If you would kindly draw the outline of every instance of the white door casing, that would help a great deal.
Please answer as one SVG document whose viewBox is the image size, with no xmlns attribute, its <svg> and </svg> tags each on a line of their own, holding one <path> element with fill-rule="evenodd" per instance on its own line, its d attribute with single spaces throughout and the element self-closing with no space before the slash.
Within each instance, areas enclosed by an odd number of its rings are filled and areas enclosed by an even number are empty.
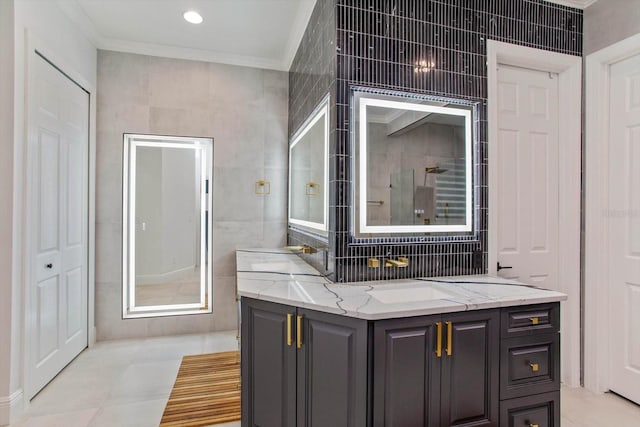
<svg viewBox="0 0 640 427">
<path fill-rule="evenodd" d="M 610 321 L 610 389 L 640 404 L 640 54 L 611 65 L 610 73 L 610 85 L 609 168 L 609 205 L 608 212 L 609 234 L 608 249 L 609 279 L 607 283 L 610 295 L 609 304 L 611 316 Z"/>
<path fill-rule="evenodd" d="M 89 194 L 88 190 L 89 112 L 89 94 L 35 52 L 30 62 L 28 94 L 27 197 L 27 217 L 26 222 L 28 241 L 26 267 L 28 271 L 26 288 L 25 337 L 28 349 L 25 370 L 25 395 L 30 399 L 88 345 L 88 216 Z"/>
<path fill-rule="evenodd" d="M 613 340 L 616 335 L 611 333 L 612 318 L 609 283 L 611 278 L 609 250 L 611 217 L 618 215 L 610 208 L 610 155 L 613 144 L 610 133 L 611 68 L 617 63 L 640 54 L 640 33 L 586 56 L 585 171 L 585 263 L 584 267 L 585 297 L 585 343 L 585 359 L 584 382 L 585 388 L 595 392 L 603 392 L 612 388 L 610 370 L 610 357 L 612 351 L 622 351 L 625 343 Z"/>
<path fill-rule="evenodd" d="M 561 365 L 562 381 L 569 386 L 578 386 L 580 382 L 580 225 L 581 127 L 581 77 L 582 61 L 580 57 L 546 51 L 489 40 L 487 46 L 488 66 L 488 112 L 489 206 L 488 251 L 489 274 L 497 275 L 499 219 L 499 193 L 500 189 L 499 168 L 493 165 L 499 155 L 498 66 L 509 66 L 550 73 L 557 74 L 558 98 L 558 182 L 557 274 L 556 289 L 568 295 L 568 300 L 562 303 L 561 318 Z"/>
<path fill-rule="evenodd" d="M 498 216 L 497 231 L 498 262 L 509 269 L 498 271 L 497 275 L 554 290 L 558 290 L 558 129 L 558 74 L 500 65 L 498 71 L 498 128 L 496 156 L 491 159 L 498 171 L 498 185 L 497 189 L 498 209 L 494 214 Z"/>
</svg>

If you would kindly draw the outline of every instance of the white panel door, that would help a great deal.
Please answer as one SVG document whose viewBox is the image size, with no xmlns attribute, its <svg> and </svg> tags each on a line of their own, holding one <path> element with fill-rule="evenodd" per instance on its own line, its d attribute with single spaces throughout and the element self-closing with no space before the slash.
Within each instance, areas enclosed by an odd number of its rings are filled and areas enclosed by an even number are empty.
<svg viewBox="0 0 640 427">
<path fill-rule="evenodd" d="M 89 94 L 38 55 L 33 53 L 30 74 L 29 99 L 30 110 L 29 119 L 29 228 L 31 255 L 29 259 L 30 282 L 28 286 L 27 338 L 29 342 L 26 397 L 31 398 L 87 346 L 87 310 L 88 162 Z"/>
<path fill-rule="evenodd" d="M 640 404 L 640 54 L 611 66 L 609 150 L 609 240 L 608 244 L 610 309 L 610 358 L 611 390 L 616 392 Z"/>
<path fill-rule="evenodd" d="M 501 269 L 498 275 L 549 289 L 558 290 L 559 173 L 558 168 L 559 151 L 558 146 L 559 125 L 558 118 L 558 74 L 500 65 L 498 71 L 498 135 L 497 158 L 491 158 L 491 166 L 498 169 L 498 187 L 488 191 L 497 191 L 498 209 L 493 215 L 497 215 L 497 259 Z"/>
</svg>

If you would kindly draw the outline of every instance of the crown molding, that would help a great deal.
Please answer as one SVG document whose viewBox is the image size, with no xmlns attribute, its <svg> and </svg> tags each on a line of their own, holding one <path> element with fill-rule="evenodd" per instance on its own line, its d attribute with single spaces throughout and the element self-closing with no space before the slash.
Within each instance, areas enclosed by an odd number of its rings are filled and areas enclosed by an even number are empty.
<svg viewBox="0 0 640 427">
<path fill-rule="evenodd" d="M 576 8 L 580 9 L 584 9 L 599 0 L 547 0 L 548 2 L 557 4 Z"/>
<path fill-rule="evenodd" d="M 104 38 L 98 48 L 102 50 L 105 50 L 161 57 L 227 64 L 232 65 L 275 70 L 288 71 L 283 65 L 281 61 L 266 58 L 229 54 L 221 52 L 173 46 L 136 42 L 114 39 L 108 39 Z"/>
<path fill-rule="evenodd" d="M 285 70 L 289 70 L 294 59 L 301 41 L 306 29 L 311 16 L 316 4 L 316 0 L 308 0 L 303 2 L 300 6 L 291 31 L 289 41 L 286 48 L 283 60 L 283 66 Z"/>
</svg>

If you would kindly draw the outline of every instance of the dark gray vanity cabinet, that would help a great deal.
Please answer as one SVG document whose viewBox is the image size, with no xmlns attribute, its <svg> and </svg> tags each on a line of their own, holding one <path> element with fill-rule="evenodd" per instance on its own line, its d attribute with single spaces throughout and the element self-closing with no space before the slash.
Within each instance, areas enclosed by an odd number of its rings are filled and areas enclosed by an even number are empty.
<svg viewBox="0 0 640 427">
<path fill-rule="evenodd" d="M 291 307 L 261 301 L 249 300 L 242 298 L 241 363 L 242 389 L 242 426 L 280 427 L 296 427 L 296 387 L 297 377 L 296 362 L 297 352 L 295 346 L 287 345 L 287 333 L 288 317 L 291 313 Z"/>
<path fill-rule="evenodd" d="M 510 307 L 501 310 L 501 340 L 500 427 L 536 426 L 541 427 L 560 427 L 560 421 L 560 308 L 559 303 L 553 303 L 519 307 Z"/>
<path fill-rule="evenodd" d="M 370 321 L 242 297 L 242 427 L 249 427 L 541 427 L 559 427 L 559 343 L 559 303 L 544 304 Z"/>
<path fill-rule="evenodd" d="M 440 323 L 440 344 L 442 348 L 442 329 L 441 315 L 375 321 L 374 328 L 373 374 L 374 379 L 372 405 L 374 427 L 396 427 L 411 426 L 440 427 L 440 378 L 442 350 L 439 358 L 436 353 L 438 328 L 437 324 Z"/>
<path fill-rule="evenodd" d="M 257 300 L 242 298 L 242 427 L 360 427 L 367 425 L 367 321 Z"/>
<path fill-rule="evenodd" d="M 373 372 L 373 427 L 426 426 L 498 426 L 499 353 L 500 315 L 499 310 L 480 310 L 463 313 L 378 321 L 374 323 Z"/>
</svg>

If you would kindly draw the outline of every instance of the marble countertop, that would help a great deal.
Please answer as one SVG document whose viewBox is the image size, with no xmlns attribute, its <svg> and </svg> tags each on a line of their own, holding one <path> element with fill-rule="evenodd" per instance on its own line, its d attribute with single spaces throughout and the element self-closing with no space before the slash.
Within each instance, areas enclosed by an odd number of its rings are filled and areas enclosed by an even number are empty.
<svg viewBox="0 0 640 427">
<path fill-rule="evenodd" d="M 273 249 L 238 249 L 236 254 L 237 264 L 237 294 L 242 296 L 358 318 L 372 320 L 395 318 L 552 302 L 566 300 L 567 296 L 559 292 L 538 288 L 511 280 L 486 275 L 445 277 L 347 283 L 333 283 L 295 254 L 285 250 Z"/>
</svg>

